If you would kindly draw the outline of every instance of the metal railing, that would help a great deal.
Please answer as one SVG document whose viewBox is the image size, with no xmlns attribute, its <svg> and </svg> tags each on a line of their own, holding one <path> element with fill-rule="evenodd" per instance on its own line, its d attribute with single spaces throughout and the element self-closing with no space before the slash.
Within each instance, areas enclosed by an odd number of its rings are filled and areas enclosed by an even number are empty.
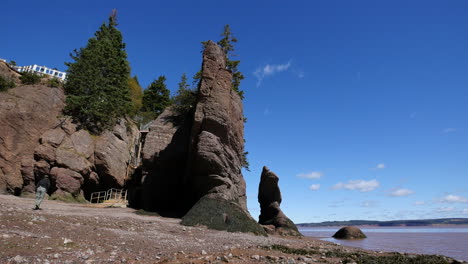
<svg viewBox="0 0 468 264">
<path fill-rule="evenodd" d="M 121 189 L 112 188 L 106 191 L 96 192 L 95 192 L 91 194 L 90 203 L 102 203 L 109 200 L 121 200 L 122 202 L 126 202 L 127 200 L 127 190 Z"/>
</svg>

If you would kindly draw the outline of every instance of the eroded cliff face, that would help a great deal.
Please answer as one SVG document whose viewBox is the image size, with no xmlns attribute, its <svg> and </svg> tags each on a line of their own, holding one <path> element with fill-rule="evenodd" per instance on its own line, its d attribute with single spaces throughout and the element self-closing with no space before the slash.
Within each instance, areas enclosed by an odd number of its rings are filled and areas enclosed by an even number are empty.
<svg viewBox="0 0 468 264">
<path fill-rule="evenodd" d="M 63 91 L 57 88 L 52 88 L 40 85 L 29 85 L 25 86 L 20 86 L 0 93 L 0 192 L 4 192 L 20 194 L 24 183 L 27 185 L 34 180 L 34 172 L 33 170 L 34 160 L 33 156 L 35 148 L 42 134 L 56 125 L 56 117 L 60 114 L 63 107 L 65 97 Z"/>
<path fill-rule="evenodd" d="M 57 125 L 52 129 L 44 131 L 34 152 L 34 173 L 38 179 L 46 174 L 51 175 L 52 187 L 51 192 L 58 196 L 65 196 L 69 193 L 75 197 L 85 195 L 88 199 L 91 192 L 123 187 L 125 182 L 133 171 L 131 164 L 139 131 L 133 123 L 122 118 L 111 131 L 106 131 L 95 137 L 85 130 L 78 130 L 69 118 L 60 118 Z M 34 181 L 24 187 L 24 191 L 31 192 L 35 189 Z"/>
<path fill-rule="evenodd" d="M 162 216 L 176 216 L 181 218 L 193 204 L 190 199 L 190 187 L 186 179 L 187 169 L 188 146 L 193 113 L 189 113 L 185 118 L 181 118 L 176 111 L 169 107 L 155 120 L 154 120 L 149 128 L 149 132 L 146 136 L 142 153 L 142 160 L 141 179 L 138 179 L 137 187 L 139 194 L 133 198 L 137 207 L 141 207 L 147 210 L 159 212 Z M 135 177 L 139 177 L 138 173 Z"/>
<path fill-rule="evenodd" d="M 263 225 L 265 229 L 268 233 L 275 234 L 295 236 L 301 236 L 295 224 L 284 214 L 280 208 L 280 205 L 282 201 L 281 192 L 278 185 L 279 177 L 265 166 L 264 165 L 262 172 L 259 187 L 258 199 L 261 209 L 261 213 L 259 217 L 259 223 Z"/>
<path fill-rule="evenodd" d="M 59 196 L 72 195 L 76 197 L 97 190 L 105 190 L 113 187 L 122 188 L 125 180 L 132 171 L 129 165 L 139 132 L 133 122 L 122 119 L 111 131 L 107 131 L 99 136 L 93 136 L 84 130 L 80 130 L 66 117 L 60 116 L 65 103 L 65 96 L 63 90 L 58 88 L 52 88 L 40 85 L 27 85 L 14 88 L 0 94 L 0 192 L 9 193 L 18 195 L 30 193 L 34 193 L 36 181 L 46 174 L 50 175 L 52 180 L 52 187 L 49 193 Z"/>
</svg>

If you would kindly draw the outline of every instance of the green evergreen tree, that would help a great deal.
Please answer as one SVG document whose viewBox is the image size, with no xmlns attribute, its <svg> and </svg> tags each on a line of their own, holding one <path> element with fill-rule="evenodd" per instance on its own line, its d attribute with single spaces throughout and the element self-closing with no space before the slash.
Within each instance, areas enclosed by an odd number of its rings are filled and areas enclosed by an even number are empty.
<svg viewBox="0 0 468 264">
<path fill-rule="evenodd" d="M 139 83 L 137 76 L 135 74 L 135 76 L 129 79 L 128 81 L 132 103 L 132 108 L 131 115 L 134 116 L 139 112 L 142 107 L 143 90 L 140 84 Z"/>
<path fill-rule="evenodd" d="M 172 100 L 174 105 L 174 108 L 180 115 L 184 115 L 188 113 L 195 105 L 196 101 L 196 97 L 194 92 L 190 89 L 190 85 L 188 85 L 187 81 L 187 77 L 185 73 L 183 73 L 181 77 L 181 81 L 178 85 L 178 89 L 176 95 L 174 96 Z"/>
<path fill-rule="evenodd" d="M 130 69 L 121 32 L 117 28 L 116 11 L 114 10 L 107 23 L 103 23 L 93 38 L 89 39 L 86 47 L 75 50 L 73 54 L 69 54 L 75 62 L 65 64 L 69 67 L 67 71 L 67 81 L 65 84 L 65 90 L 67 94 L 65 113 L 70 115 L 85 128 L 93 132 L 99 133 L 114 126 L 118 117 L 122 117 L 129 113 L 132 107 L 129 84 L 128 81 L 130 77 Z"/>
<path fill-rule="evenodd" d="M 238 40 L 233 36 L 229 25 L 225 25 L 223 32 L 221 35 L 223 38 L 216 43 L 222 47 L 225 53 L 226 59 L 226 67 L 231 71 L 233 76 L 232 83 L 232 89 L 237 92 L 242 100 L 244 97 L 244 92 L 240 88 L 240 82 L 244 79 L 244 75 L 238 70 L 238 66 L 240 62 L 239 60 L 231 60 L 230 58 L 235 55 L 233 54 L 234 50 L 234 46 L 233 43 L 236 43 Z"/>
<path fill-rule="evenodd" d="M 160 76 L 158 79 L 153 81 L 145 91 L 144 89 L 143 98 L 143 105 L 142 110 L 146 112 L 150 112 L 155 114 L 154 118 L 155 118 L 164 111 L 165 108 L 171 103 L 170 96 L 170 91 L 166 87 L 165 83 L 166 79 L 165 76 Z"/>
<path fill-rule="evenodd" d="M 234 56 L 233 51 L 234 53 L 234 47 L 233 43 L 235 43 L 239 40 L 233 36 L 229 25 L 225 25 L 223 32 L 221 35 L 223 38 L 216 43 L 224 50 L 226 61 L 226 68 L 230 70 L 233 76 L 232 81 L 232 89 L 237 92 L 242 99 L 244 99 L 244 91 L 240 90 L 240 85 L 242 79 L 243 81 L 244 76 L 238 69 L 240 62 L 239 60 L 231 60 L 230 58 Z M 201 79 L 201 69 L 193 77 L 193 85 L 196 85 L 197 87 Z M 202 41 L 202 49 L 205 49 L 207 41 Z"/>
</svg>

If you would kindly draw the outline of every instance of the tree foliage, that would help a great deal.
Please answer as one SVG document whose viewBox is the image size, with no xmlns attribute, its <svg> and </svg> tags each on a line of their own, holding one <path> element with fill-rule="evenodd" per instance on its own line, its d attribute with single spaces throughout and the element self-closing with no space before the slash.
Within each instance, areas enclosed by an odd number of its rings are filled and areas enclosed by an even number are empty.
<svg viewBox="0 0 468 264">
<path fill-rule="evenodd" d="M 116 14 L 115 9 L 107 23 L 103 23 L 93 37 L 89 39 L 87 45 L 83 48 L 76 50 L 70 55 L 74 62 L 65 64 L 69 67 L 67 71 L 67 81 L 65 84 L 65 90 L 67 94 L 65 113 L 70 115 L 84 127 L 93 132 L 99 133 L 114 126 L 118 118 L 126 115 L 131 109 L 131 102 L 129 85 L 128 81 L 130 77 L 130 69 L 121 32 L 117 29 Z"/>
<path fill-rule="evenodd" d="M 237 92 L 242 99 L 244 99 L 244 92 L 240 88 L 240 82 L 244 79 L 244 75 L 237 69 L 240 63 L 240 60 L 231 60 L 231 57 L 235 57 L 234 50 L 234 44 L 232 43 L 237 43 L 238 39 L 234 37 L 232 33 L 229 25 L 225 25 L 222 33 L 220 36 L 223 38 L 216 43 L 224 50 L 226 61 L 226 68 L 232 72 L 232 89 Z M 201 69 L 193 77 L 193 84 L 198 86 L 201 79 Z M 205 49 L 207 41 L 202 41 L 202 49 Z"/>
<path fill-rule="evenodd" d="M 57 88 L 62 86 L 62 82 L 59 78 L 55 77 L 54 77 L 47 79 L 47 85 L 50 87 L 57 87 Z"/>
<path fill-rule="evenodd" d="M 42 76 L 33 72 L 23 72 L 19 78 L 21 80 L 22 84 L 29 85 L 39 84 Z"/>
<path fill-rule="evenodd" d="M 143 91 L 139 83 L 137 76 L 133 76 L 135 77 L 129 78 L 128 83 L 130 90 L 130 94 L 132 103 L 132 107 L 131 114 L 133 116 L 137 114 L 140 110 L 142 107 Z"/>
<path fill-rule="evenodd" d="M 0 91 L 5 91 L 16 86 L 15 83 L 15 82 L 8 78 L 4 77 L 0 75 Z"/>
<path fill-rule="evenodd" d="M 188 85 L 187 81 L 187 77 L 185 73 L 183 73 L 181 77 L 181 81 L 178 85 L 178 89 L 176 94 L 172 99 L 173 105 L 174 103 L 174 108 L 181 116 L 185 116 L 188 113 L 194 108 L 196 101 L 196 96 L 194 91 L 190 89 L 190 85 Z"/>
<path fill-rule="evenodd" d="M 244 75 L 238 70 L 238 65 L 239 67 L 240 60 L 231 60 L 231 57 L 236 56 L 232 53 L 234 52 L 234 47 L 233 43 L 237 43 L 238 39 L 233 36 L 229 25 L 225 25 L 223 32 L 221 35 L 223 38 L 216 43 L 223 48 L 226 58 L 226 67 L 231 71 L 233 76 L 232 81 L 232 89 L 237 92 L 242 100 L 244 97 L 244 92 L 240 88 L 240 82 L 244 79 Z"/>
<path fill-rule="evenodd" d="M 154 80 L 144 92 L 143 95 L 143 105 L 142 110 L 145 112 L 149 112 L 154 113 L 155 118 L 161 114 L 167 106 L 171 103 L 170 96 L 170 91 L 166 87 L 165 81 L 166 81 L 165 76 L 160 76 L 158 79 Z"/>
</svg>

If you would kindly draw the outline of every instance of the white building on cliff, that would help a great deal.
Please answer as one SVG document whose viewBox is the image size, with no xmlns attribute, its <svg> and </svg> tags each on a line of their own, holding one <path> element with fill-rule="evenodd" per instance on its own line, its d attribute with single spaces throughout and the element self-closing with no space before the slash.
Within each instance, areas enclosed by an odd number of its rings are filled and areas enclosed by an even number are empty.
<svg viewBox="0 0 468 264">
<path fill-rule="evenodd" d="M 62 81 L 65 80 L 66 74 L 65 72 L 57 71 L 59 70 L 49 68 L 45 66 L 34 65 L 30 65 L 28 66 L 13 66 L 17 71 L 22 72 L 32 72 L 37 73 L 44 74 L 61 79 Z"/>
</svg>

